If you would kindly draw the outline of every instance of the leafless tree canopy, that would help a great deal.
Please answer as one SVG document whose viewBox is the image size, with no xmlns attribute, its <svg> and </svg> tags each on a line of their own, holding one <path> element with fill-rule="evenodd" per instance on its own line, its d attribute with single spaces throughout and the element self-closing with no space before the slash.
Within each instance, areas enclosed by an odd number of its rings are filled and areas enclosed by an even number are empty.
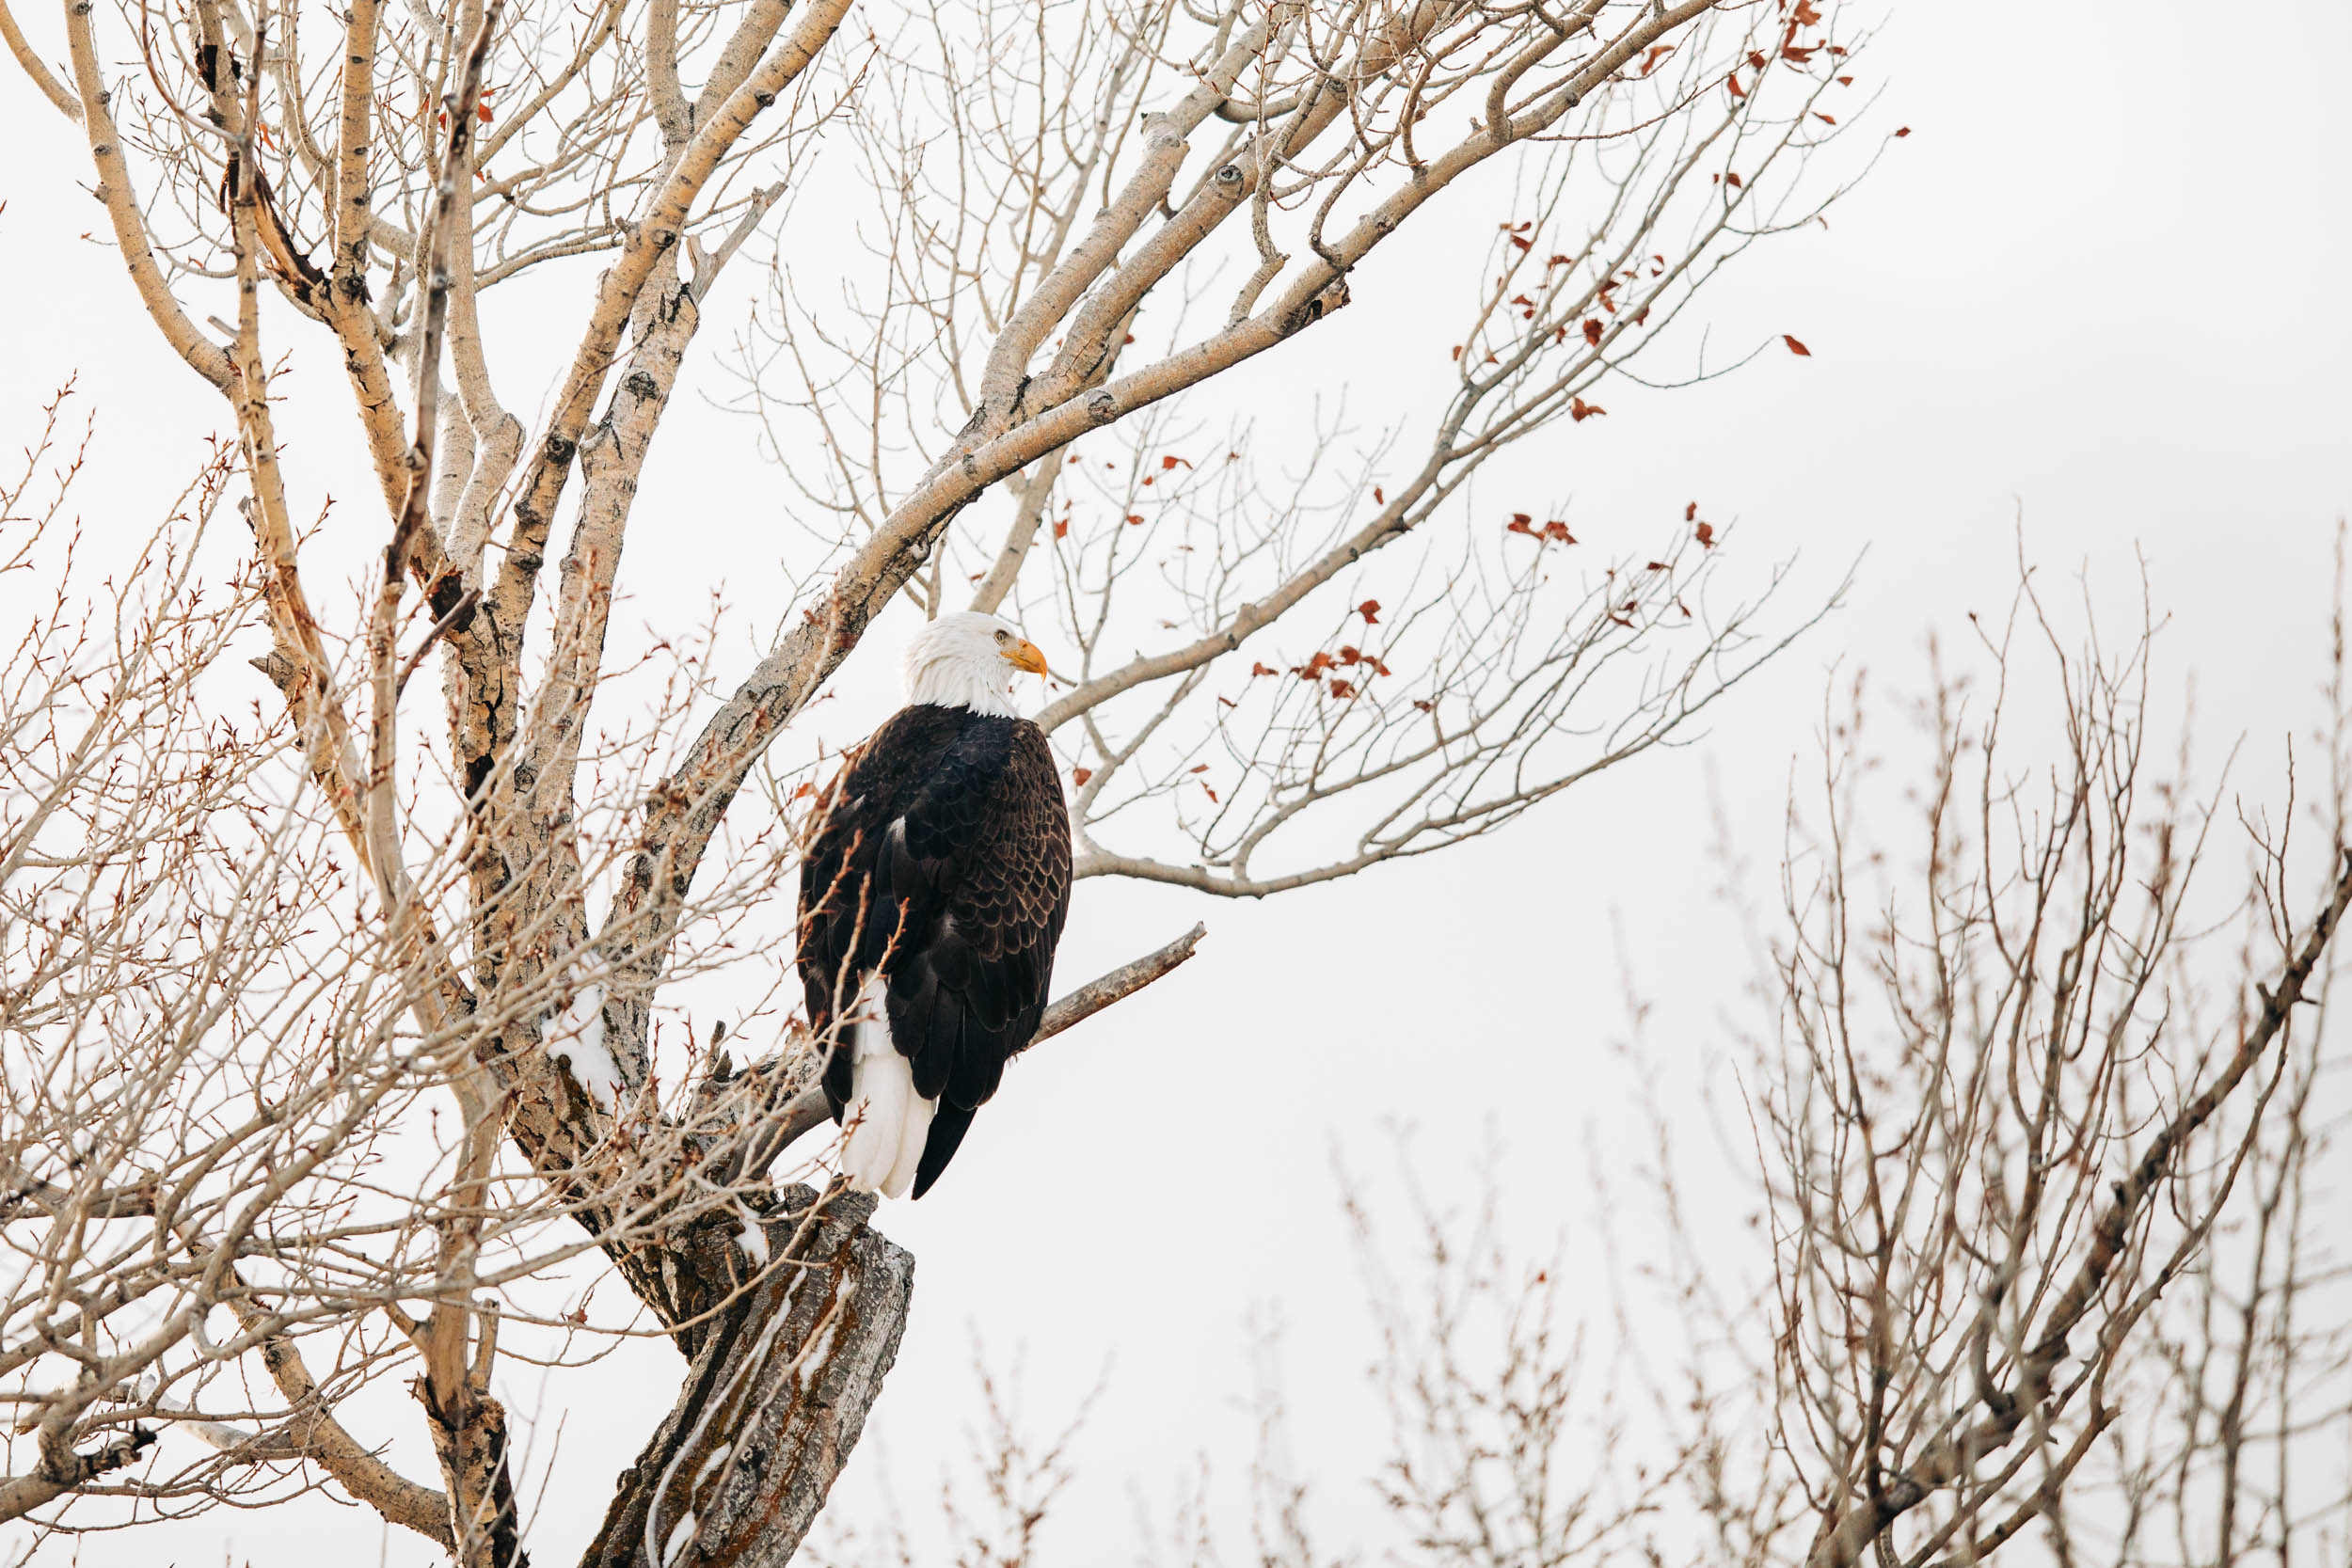
<svg viewBox="0 0 2352 1568">
<path fill-rule="evenodd" d="M 1219 1511 L 1194 1486 L 1145 1544 L 1148 1560 L 1315 1565 L 1349 1560 L 1330 1535 L 1432 1568 L 1665 1562 L 1948 1567 L 1989 1561 L 2155 1565 L 2336 1561 L 2352 1537 L 2352 1306 L 2338 1192 L 2348 1120 L 2332 942 L 2352 895 L 2344 835 L 2351 738 L 2339 646 L 2319 767 L 2296 748 L 2305 797 L 2233 812 L 2151 721 L 2153 632 L 2105 643 L 2031 578 L 2006 626 L 1945 659 L 1907 724 L 1857 676 L 1825 714 L 1820 771 L 1798 790 L 1773 910 L 1756 918 L 1763 1028 L 1734 1045 L 1717 1149 L 1703 1119 L 1651 1098 L 1645 1144 L 1623 1170 L 1596 1169 L 1597 1211 L 1577 1275 L 1505 1245 L 1496 1184 L 1467 1212 L 1427 1195 L 1409 1152 L 1377 1205 L 1349 1196 L 1391 1442 L 1372 1482 L 1301 1472 L 1275 1439 L 1247 1466 L 1247 1510 Z M 1086 1457 L 1081 1433 L 1041 1443 L 1008 1416 L 1012 1398 L 991 1380 L 970 1488 L 952 1502 L 960 1563 L 1012 1566 L 1058 1561 L 1043 1521 Z M 828 1521 L 828 1562 L 922 1561 L 903 1525 Z M 1671 1049 L 1638 1002 L 1628 1052 L 1653 1085 Z M 1261 1427 L 1279 1440 L 1282 1402 L 1261 1389 Z"/>
<path fill-rule="evenodd" d="M 896 1353 L 913 1267 L 804 1152 L 810 1069 L 832 1045 L 776 1017 L 744 1063 L 687 1020 L 693 980 L 753 944 L 771 944 L 816 782 L 777 744 L 887 605 L 1007 607 L 1068 650 L 1044 723 L 1070 768 L 1083 877 L 1124 876 L 1253 897 L 1445 847 L 1675 737 L 1806 622 L 1765 610 L 1774 574 L 1730 579 L 1728 531 L 1692 509 L 1644 549 L 1601 561 L 1534 500 L 1472 505 L 1472 480 L 1515 443 L 1597 444 L 1612 388 L 1722 372 L 1671 336 L 1700 289 L 1749 245 L 1814 217 L 1867 155 L 1820 156 L 1863 107 L 1856 27 L 1806 1 L 998 3 L 851 11 L 847 0 L 148 5 L 69 0 L 54 25 L 0 9 L 24 80 L 82 131 L 127 293 L 233 429 L 156 525 L 72 532 L 73 406 L 61 401 L 6 499 L 0 558 L 39 607 L 8 657 L 0 895 L 5 1389 L 15 1411 L 0 1516 L 80 1530 L 329 1484 L 483 1566 L 521 1552 L 506 1416 L 490 1390 L 501 1359 L 570 1365 L 629 1331 L 666 1335 L 690 1363 L 678 1402 L 614 1499 L 588 1561 L 782 1562 L 818 1511 Z M 2011 1265 L 1886 1219 L 1958 1292 L 1867 1401 L 1835 1356 L 1788 1370 L 1812 1422 L 1787 1445 L 1837 1553 L 1861 1517 L 1976 1543 L 2016 1487 L 1934 1456 L 2003 1450 L 2026 1422 L 2097 1419 L 2045 1347 L 2093 1333 L 2143 1269 L 2167 1165 L 2108 1220 L 2055 1193 L 1996 1217 Z M 640 661 L 611 636 L 648 452 L 702 356 L 769 449 L 801 530 L 772 641 L 738 667 L 683 637 Z M 1306 442 L 1269 441 L 1199 388 L 1262 357 L 1302 376 L 1360 291 L 1420 414 L 1359 438 L 1333 402 Z M 1814 1125 L 1799 1094 L 1772 1120 L 1816 1203 L 1786 1259 L 1787 1304 L 1835 1293 L 1882 1149 Z M 273 406 L 290 356 L 337 366 L 381 505 L 332 509 L 282 453 Z M 2003 1161 L 2083 1152 L 2184 1108 L 2068 1060 L 2068 1122 L 2008 1135 Z M 439 1485 L 396 1473 L 343 1418 L 365 1387 L 412 1377 Z M 1415 349 L 1391 257 L 1413 245 L 1450 279 L 1451 352 Z M 1066 997 L 1048 1031 L 1113 1003 L 1185 959 L 1197 930 Z M 730 344 L 696 347 L 715 286 L 768 253 L 758 307 Z M 1923 1128 L 1985 1126 L 1958 1069 L 1901 1102 Z M 1994 1181 L 1979 1153 L 1926 1154 L 1903 1139 L 1907 1192 Z M 304 572 L 357 539 L 373 563 L 356 596 Z M 1814 1029 L 1800 1058 L 1834 1085 L 1846 1048 Z M 1986 907 L 1952 941 L 2006 940 L 2013 913 Z M 589 1310 L 598 1268 L 644 1315 Z M 1984 1379 L 1955 1383 L 1950 1347 L 1971 1344 Z M 2260 1016 L 2285 1034 L 2294 970 Z M 1820 972 L 1791 968 L 1792 1019 Z M 2183 1123 L 2184 1148 L 2240 1123 Z"/>
<path fill-rule="evenodd" d="M 2352 895 L 2340 781 L 2317 818 L 2328 836 L 2316 856 L 2294 854 L 2298 803 L 2250 821 L 2255 872 L 2237 918 L 2214 927 L 2207 859 L 2245 842 L 2215 800 L 2198 800 L 2149 723 L 2149 634 L 2112 651 L 2069 646 L 2030 590 L 1995 651 L 1992 690 L 1942 689 L 1927 720 L 1936 763 L 1899 889 L 1866 869 L 1852 799 L 1857 741 L 1828 775 L 1813 879 L 1790 880 L 1775 1089 L 1758 1108 L 1774 1176 L 1780 1445 L 1820 1521 L 1807 1561 L 1973 1562 L 2030 1528 L 2063 1560 L 2233 1561 L 2240 1553 L 2315 1551 L 2345 1523 L 2342 1492 L 2293 1503 L 2296 1412 L 2339 1426 L 2346 1404 L 2340 1343 L 2294 1341 L 2297 1312 L 2343 1310 L 2313 1266 L 2327 1250 L 2314 1212 L 2282 1206 L 2309 1159 L 2325 1006 L 2329 942 Z M 2064 748 L 2047 770 L 2008 767 L 2013 730 L 2056 705 Z M 2036 641 L 2058 690 L 2011 689 Z M 2316 905 L 2301 890 L 2314 859 L 2328 869 Z M 2238 1294 L 2234 1334 L 2209 1317 Z M 2234 942 L 2237 974 L 2214 961 Z"/>
</svg>

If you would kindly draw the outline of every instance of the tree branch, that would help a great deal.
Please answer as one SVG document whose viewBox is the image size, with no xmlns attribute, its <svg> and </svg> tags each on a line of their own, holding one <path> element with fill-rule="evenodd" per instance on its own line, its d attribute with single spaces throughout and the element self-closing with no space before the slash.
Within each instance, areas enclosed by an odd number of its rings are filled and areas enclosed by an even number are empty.
<svg viewBox="0 0 2352 1568">
<path fill-rule="evenodd" d="M 2067 1354 L 2069 1337 L 2105 1284 L 2140 1210 L 2160 1185 L 2170 1179 L 2182 1150 L 2281 1035 L 2352 899 L 2352 854 L 2344 854 L 2328 901 L 2288 962 L 2276 988 L 2261 992 L 2264 1007 L 2222 1073 L 2154 1135 L 2093 1226 L 2091 1248 L 2045 1319 L 2042 1332 L 2023 1359 L 2017 1383 L 1993 1402 L 1991 1414 L 1938 1441 L 1910 1465 L 1887 1478 L 1871 1505 L 1851 1507 L 1825 1527 L 1806 1558 L 1807 1568 L 1855 1568 L 1889 1525 L 1935 1492 L 1966 1480 L 1982 1459 L 2004 1449 L 2051 1396 L 2055 1372 Z M 1875 1469 L 1882 1462 L 1871 1453 L 1861 1460 Z"/>
<path fill-rule="evenodd" d="M 5 40 L 20 66 L 41 92 L 59 111 L 75 123 L 83 121 L 83 111 L 77 100 L 39 57 L 24 37 L 5 0 L 0 0 L 0 39 Z"/>
<path fill-rule="evenodd" d="M 127 1465 L 156 1438 L 154 1433 L 142 1428 L 109 1441 L 97 1449 L 85 1453 L 69 1451 L 57 1465 L 45 1464 L 39 1469 L 26 1475 L 0 1478 L 0 1523 L 17 1518 L 33 1509 L 69 1494 L 99 1477 Z"/>
<path fill-rule="evenodd" d="M 259 1440 L 283 1442 L 288 1457 L 313 1460 L 354 1497 L 373 1508 L 387 1521 L 424 1535 L 445 1548 L 451 1544 L 448 1501 L 442 1493 L 405 1479 L 357 1441 L 332 1413 L 293 1338 L 281 1332 L 268 1334 L 261 1345 L 262 1363 L 290 1407 L 287 1418 Z M 263 1313 L 248 1299 L 238 1295 L 229 1302 L 243 1327 L 250 1334 L 265 1327 Z"/>
<path fill-rule="evenodd" d="M 1190 958 L 1206 930 L 1205 925 L 1196 924 L 1190 930 L 1166 945 L 1102 975 L 1050 1004 L 1025 1051 L 1070 1028 L 1169 974 Z M 764 1149 L 757 1165 L 764 1169 L 782 1149 L 832 1117 L 821 1085 L 813 1085 L 795 1096 L 781 1114 L 770 1146 Z"/>
<path fill-rule="evenodd" d="M 85 127 L 100 184 L 97 192 L 108 214 L 121 258 L 144 307 L 175 352 L 210 384 L 233 398 L 236 371 L 229 353 L 199 331 L 172 292 L 156 259 L 108 105 L 109 96 L 101 75 L 89 18 L 91 0 L 69 0 L 64 8 L 71 56 Z"/>
</svg>

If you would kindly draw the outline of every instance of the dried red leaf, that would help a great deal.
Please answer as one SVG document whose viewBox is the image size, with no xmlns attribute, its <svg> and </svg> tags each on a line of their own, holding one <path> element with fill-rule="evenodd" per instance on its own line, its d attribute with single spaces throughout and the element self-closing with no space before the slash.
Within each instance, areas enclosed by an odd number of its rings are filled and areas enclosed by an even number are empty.
<svg viewBox="0 0 2352 1568">
<path fill-rule="evenodd" d="M 1906 137 L 1912 134 L 1910 127 L 1904 126 L 1899 128 L 1893 135 L 1897 138 Z"/>
<path fill-rule="evenodd" d="M 1142 515 L 1130 514 L 1125 516 L 1124 520 L 1127 525 L 1141 525 L 1145 520 Z"/>
<path fill-rule="evenodd" d="M 1430 701 L 1415 699 L 1412 705 L 1419 710 L 1425 713 L 1433 711 L 1434 705 Z"/>
<path fill-rule="evenodd" d="M 1734 99 L 1743 100 L 1748 94 L 1740 86 L 1736 70 L 1726 75 L 1725 84 Z"/>
<path fill-rule="evenodd" d="M 1704 521 L 1697 523 L 1693 535 L 1703 547 L 1711 548 L 1715 543 L 1713 525 Z"/>
<path fill-rule="evenodd" d="M 1532 241 L 1520 235 L 1515 234 L 1509 236 L 1510 243 L 1523 251 L 1532 250 Z"/>
<path fill-rule="evenodd" d="M 1801 356 L 1810 356 L 1811 351 L 1800 341 L 1788 334 L 1783 334 L 1784 341 L 1792 354 Z"/>
<path fill-rule="evenodd" d="M 1328 683 L 1328 693 L 1335 698 L 1345 699 L 1352 698 L 1356 693 L 1355 685 L 1343 679 L 1334 678 Z"/>
<path fill-rule="evenodd" d="M 1253 677 L 1274 675 L 1279 673 L 1277 670 L 1263 663 L 1254 661 L 1250 673 Z"/>
<path fill-rule="evenodd" d="M 1213 803 L 1218 802 L 1219 798 L 1216 790 L 1203 781 L 1202 785 L 1204 791 Z"/>
<path fill-rule="evenodd" d="M 1573 421 L 1580 422 L 1590 417 L 1603 415 L 1608 412 L 1604 407 L 1595 404 L 1588 404 L 1581 397 L 1572 395 L 1570 413 Z"/>
<path fill-rule="evenodd" d="M 1735 188 L 1743 188 L 1743 182 L 1740 175 L 1735 171 L 1726 173 L 1725 178 L 1726 182 Z"/>
<path fill-rule="evenodd" d="M 1385 504 L 1385 497 L 1381 486 L 1374 486 L 1373 496 L 1376 504 Z"/>
<path fill-rule="evenodd" d="M 1543 529 L 1541 537 L 1546 540 L 1557 542 L 1566 545 L 1573 545 L 1577 543 L 1565 521 L 1555 519 L 1547 522 Z"/>
<path fill-rule="evenodd" d="M 1055 521 L 1053 533 L 1055 538 L 1059 539 L 1067 536 L 1069 530 L 1069 524 L 1067 518 L 1058 518 Z"/>
<path fill-rule="evenodd" d="M 1161 467 L 1163 471 L 1170 471 L 1180 466 L 1188 468 L 1192 467 L 1190 461 L 1175 455 L 1164 455 L 1161 460 Z"/>
<path fill-rule="evenodd" d="M 1192 774 L 1197 775 L 1207 771 L 1210 765 L 1202 764 L 1186 770 Z"/>
<path fill-rule="evenodd" d="M 1366 599 L 1356 608 L 1367 624 L 1378 624 L 1378 613 L 1381 608 L 1380 602 L 1375 599 Z"/>
<path fill-rule="evenodd" d="M 1644 76 L 1650 74 L 1657 65 L 1665 55 L 1674 52 L 1677 46 L 1672 44 L 1652 45 L 1646 52 L 1639 73 Z"/>
<path fill-rule="evenodd" d="M 1694 499 L 1686 506 L 1685 522 L 1696 520 L 1697 505 Z"/>
<path fill-rule="evenodd" d="M 1646 563 L 1645 569 L 1651 571 L 1665 571 L 1670 570 L 1669 563 L 1658 561 L 1651 561 Z"/>
<path fill-rule="evenodd" d="M 1604 330 L 1603 324 L 1597 319 L 1588 318 L 1581 323 L 1581 331 L 1588 343 L 1597 346 L 1600 343 Z"/>
<path fill-rule="evenodd" d="M 1092 776 L 1092 769 L 1083 767 L 1077 767 L 1073 769 L 1073 783 L 1080 787 L 1084 787 Z"/>
<path fill-rule="evenodd" d="M 1825 113 L 1816 112 L 1815 118 L 1820 119 L 1828 124 L 1835 126 L 1837 122 L 1833 116 Z"/>
</svg>

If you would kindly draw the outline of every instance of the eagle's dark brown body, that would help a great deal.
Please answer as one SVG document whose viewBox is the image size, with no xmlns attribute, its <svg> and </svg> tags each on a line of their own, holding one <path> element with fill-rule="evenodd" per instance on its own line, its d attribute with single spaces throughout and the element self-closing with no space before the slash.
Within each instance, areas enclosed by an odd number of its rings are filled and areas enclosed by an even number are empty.
<svg viewBox="0 0 2352 1568">
<path fill-rule="evenodd" d="M 837 1041 L 825 1071 L 825 1091 L 836 1121 L 852 1097 L 851 1024 L 835 1025 L 877 970 L 886 984 L 885 1013 L 891 1043 L 911 1063 L 914 1093 L 935 1101 L 913 1191 L 921 1197 L 953 1156 L 977 1109 L 996 1090 L 1006 1060 L 1028 1045 L 1045 1008 L 1055 951 L 1068 910 L 1072 863 L 1068 816 L 1055 763 L 1042 733 L 1026 720 L 977 713 L 968 708 L 918 703 L 895 714 L 847 766 L 829 792 L 824 823 L 802 868 L 800 967 L 816 1037 Z"/>
</svg>

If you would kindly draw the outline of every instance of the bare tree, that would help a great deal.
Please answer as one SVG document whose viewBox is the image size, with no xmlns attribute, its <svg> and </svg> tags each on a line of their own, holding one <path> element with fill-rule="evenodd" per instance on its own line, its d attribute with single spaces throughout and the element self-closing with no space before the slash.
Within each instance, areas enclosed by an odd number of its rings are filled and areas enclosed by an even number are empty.
<svg viewBox="0 0 2352 1568">
<path fill-rule="evenodd" d="M 2207 1421 L 2146 1398 L 2149 1381 L 2177 1381 L 2194 1399 L 2208 1371 L 2167 1379 L 2152 1370 L 2183 1299 L 2215 1289 L 2214 1269 L 2235 1267 L 2234 1232 L 2252 1219 L 2257 1317 L 2272 1243 L 2288 1248 L 2272 1212 L 2307 1148 L 2313 1059 L 2328 947 L 2352 894 L 2341 816 L 2329 821 L 2328 892 L 2309 913 L 2296 911 L 2289 849 L 2296 807 L 2249 822 L 2257 852 L 2237 984 L 2216 996 L 2193 899 L 2217 814 L 2149 755 L 2147 631 L 2115 653 L 2066 646 L 2030 584 L 1993 655 L 2001 679 L 1978 712 L 1947 687 L 1929 717 L 1937 766 L 1902 886 L 1865 871 L 1848 760 L 1831 769 L 1814 878 L 1790 878 L 1780 1070 L 1761 1114 L 1776 1167 L 1779 1434 L 1821 1521 L 1809 1563 L 1975 1561 L 2037 1524 L 2062 1560 L 2079 1531 L 2102 1558 L 2133 1556 L 2152 1497 L 2141 1491 L 2122 1521 L 2074 1500 L 2074 1476 L 2096 1455 L 2190 1450 L 2208 1441 Z M 2043 641 L 2062 701 L 2064 748 L 2041 776 L 2004 765 L 2013 706 L 2029 701 L 2008 682 L 2028 639 Z M 2226 1561 L 2239 1549 L 2225 1483 L 2218 1539 L 2188 1556 Z M 2173 1494 L 2190 1540 L 2198 1498 Z M 2207 1354 L 2227 1346 L 2211 1323 L 2195 1337 Z M 1866 986 L 1883 1000 L 1858 1012 Z"/>
<path fill-rule="evenodd" d="M 2351 717 L 2338 615 L 2319 797 L 2258 811 L 2192 788 L 2188 762 L 2152 734 L 2152 623 L 2117 645 L 2046 606 L 2030 574 L 2009 618 L 1963 659 L 1980 678 L 1938 669 L 1908 735 L 1883 734 L 1888 704 L 1856 675 L 1823 721 L 1822 769 L 1792 803 L 1776 911 L 1754 929 L 1769 1021 L 1743 1043 L 1721 1150 L 1683 1106 L 1648 1105 L 1650 1146 L 1630 1180 L 1596 1164 L 1599 1230 L 1565 1296 L 1559 1257 L 1524 1257 L 1503 1244 L 1495 1181 L 1467 1212 L 1431 1196 L 1403 1160 L 1405 1203 L 1367 1204 L 1343 1172 L 1392 1438 L 1372 1485 L 1391 1560 L 1454 1568 L 1673 1561 L 1956 1568 L 1987 1560 L 2138 1564 L 2336 1561 L 2352 1540 L 2352 1289 L 2338 1191 L 2347 1102 L 2333 953 L 2352 886 L 2344 827 Z M 1304 1482 L 1263 1451 L 1251 1469 L 1251 1558 L 1291 1565 L 1343 1560 L 1311 1529 Z M 1636 996 L 1629 1057 L 1648 1081 L 1670 1053 Z M 1178 1518 L 1175 1561 L 1220 1560 L 1200 1510 Z M 2249 849 L 2244 879 L 2212 885 L 2230 837 Z M 984 1453 L 1025 1451 L 993 1432 Z"/>
<path fill-rule="evenodd" d="M 777 1563 L 791 1554 L 857 1437 L 906 1321 L 913 1259 L 867 1227 L 866 1201 L 786 1180 L 822 1041 L 767 1008 L 769 1048 L 739 1067 L 680 999 L 772 916 L 817 791 L 777 743 L 893 599 L 1054 610 L 1076 652 L 1044 720 L 1073 765 L 1084 876 L 1122 875 L 1256 896 L 1454 844 L 1672 737 L 1802 625 L 1756 620 L 1770 582 L 1710 596 L 1724 535 L 1692 510 L 1651 549 L 1581 570 L 1566 520 L 1469 507 L 1470 481 L 1504 448 L 1605 415 L 1593 394 L 1663 335 L 1718 267 L 1838 194 L 1807 168 L 1836 129 L 1858 35 L 1812 5 L 1130 0 L 850 12 L 847 0 L 594 0 L 585 7 L 193 0 L 169 11 L 72 0 L 46 41 L 0 5 L 0 29 L 33 89 L 83 129 L 117 258 L 163 342 L 222 398 L 235 434 L 103 596 L 28 497 L 72 475 L 37 455 L 7 504 L 11 557 L 56 596 L 13 655 L 1 935 L 9 1257 L 0 1360 L 16 1417 L 0 1515 L 91 1529 L 329 1483 L 476 1566 L 521 1560 L 509 1433 L 491 1382 L 502 1361 L 575 1362 L 609 1340 L 563 1265 L 596 1253 L 691 1365 L 585 1560 Z M 678 644 L 636 660 L 612 640 L 641 476 L 719 280 L 782 212 L 770 304 L 737 345 L 740 391 L 807 503 L 806 587 L 748 670 Z M 1328 440 L 1277 478 L 1177 399 L 1262 356 L 1320 341 L 1378 250 L 1485 210 L 1484 245 L 1438 246 L 1472 274 L 1459 345 L 1409 375 L 1439 394 L 1426 432 L 1375 441 L 1359 473 Z M 286 354 L 339 364 L 383 510 L 373 525 L 312 515 L 275 428 Z M 339 1413 L 392 1372 L 411 1374 L 439 1463 L 439 1488 L 394 1473 Z M 491 325 L 550 319 L 582 267 L 595 261 L 535 431 L 509 409 L 532 362 L 493 363 Z M 1198 929 L 1057 1003 L 1050 1034 L 1183 962 Z M 303 565 L 350 536 L 382 550 L 364 594 L 321 594 Z M 273 708 L 250 705 L 225 654 L 248 621 L 267 628 Z M 252 535 L 250 564 L 222 573 L 211 523 L 231 502 Z M 843 224 L 844 193 L 879 199 L 880 228 Z M 1387 546 L 1414 536 L 1428 548 L 1375 577 Z M 437 661 L 440 712 L 412 679 Z"/>
</svg>

